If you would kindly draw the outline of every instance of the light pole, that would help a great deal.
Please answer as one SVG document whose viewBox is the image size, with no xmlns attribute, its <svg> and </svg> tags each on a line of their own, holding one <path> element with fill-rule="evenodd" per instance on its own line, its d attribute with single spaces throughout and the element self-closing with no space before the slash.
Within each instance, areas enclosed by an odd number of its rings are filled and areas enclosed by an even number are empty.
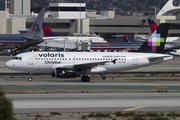
<svg viewBox="0 0 180 120">
<path fill-rule="evenodd" d="M 80 34 L 82 34 L 81 25 L 81 2 L 85 0 L 76 0 L 80 2 L 80 9 L 79 7 L 80 15 L 80 26 L 79 24 L 80 30 Z"/>
</svg>

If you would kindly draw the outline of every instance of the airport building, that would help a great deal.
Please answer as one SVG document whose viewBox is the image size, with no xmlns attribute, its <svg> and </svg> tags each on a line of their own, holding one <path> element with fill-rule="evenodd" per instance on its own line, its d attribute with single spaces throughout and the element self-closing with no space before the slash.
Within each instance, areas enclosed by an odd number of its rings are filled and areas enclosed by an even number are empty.
<svg viewBox="0 0 180 120">
<path fill-rule="evenodd" d="M 85 34 L 94 33 L 99 35 L 109 42 L 113 42 L 122 41 L 122 38 L 116 38 L 111 36 L 116 35 L 128 34 L 129 39 L 133 39 L 135 35 L 149 35 L 150 31 L 147 19 L 151 17 L 158 25 L 161 23 L 171 23 L 170 31 L 168 36 L 172 37 L 176 37 L 180 36 L 180 25 L 179 21 L 178 16 L 167 16 L 163 15 L 164 13 L 160 15 L 154 16 L 127 16 L 115 15 L 115 11 L 102 11 L 101 14 L 96 15 L 96 11 L 92 10 L 86 10 L 86 3 L 49 3 L 49 11 L 46 12 L 44 21 L 50 26 L 55 35 L 60 36 L 66 36 L 70 34 L 77 33 Z M 16 14 L 16 16 L 11 14 L 9 18 L 8 11 L 0 11 L 0 22 L 3 22 L 3 26 L 0 29 L 0 34 L 15 33 L 19 29 L 29 29 L 34 21 L 35 18 L 33 14 L 27 16 L 28 12 L 30 14 L 28 10 L 23 8 L 28 8 L 30 11 L 30 6 L 27 7 L 25 6 L 28 4 L 30 5 L 30 0 L 26 0 L 23 4 L 20 2 L 18 3 L 24 6 L 18 7 L 22 9 L 15 10 L 17 7 L 16 3 L 10 1 L 10 5 L 14 11 L 10 9 L 10 13 Z M 171 2 L 174 0 L 168 0 Z M 177 10 L 176 8 L 172 10 Z M 172 9 L 168 10 L 171 11 Z M 11 0 L 14 1 L 16 0 Z M 167 8 L 162 8 L 165 9 Z"/>
</svg>

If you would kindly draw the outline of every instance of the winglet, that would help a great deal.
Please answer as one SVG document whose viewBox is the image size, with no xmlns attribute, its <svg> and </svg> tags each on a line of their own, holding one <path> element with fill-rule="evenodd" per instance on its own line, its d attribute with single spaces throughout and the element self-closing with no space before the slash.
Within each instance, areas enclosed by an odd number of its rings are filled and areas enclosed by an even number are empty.
<svg viewBox="0 0 180 120">
<path fill-rule="evenodd" d="M 168 23 L 163 23 L 158 26 L 158 27 L 151 35 L 142 45 L 138 50 L 140 52 L 145 52 L 158 53 L 162 53 L 164 52 L 164 48 L 168 32 L 170 24 Z"/>
<path fill-rule="evenodd" d="M 176 43 L 180 44 L 180 37 L 177 38 L 177 39 L 172 42 Z"/>
<path fill-rule="evenodd" d="M 53 32 L 52 32 L 50 28 L 47 24 L 48 23 L 43 22 L 43 27 L 42 25 L 44 36 L 45 37 L 55 36 Z"/>
<path fill-rule="evenodd" d="M 152 33 L 156 30 L 158 26 L 157 25 L 154 21 L 153 19 L 147 19 L 150 27 L 151 33 Z"/>
</svg>

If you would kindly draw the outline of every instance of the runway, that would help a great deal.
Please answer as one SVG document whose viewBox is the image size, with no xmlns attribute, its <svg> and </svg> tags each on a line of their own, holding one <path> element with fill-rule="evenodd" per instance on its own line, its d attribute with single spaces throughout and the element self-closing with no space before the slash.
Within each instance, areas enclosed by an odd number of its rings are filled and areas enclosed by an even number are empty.
<svg viewBox="0 0 180 120">
<path fill-rule="evenodd" d="M 179 101 L 180 97 L 180 93 L 104 93 L 92 94 L 88 93 L 90 94 L 10 94 L 6 95 L 7 97 L 12 99 L 13 100 L 14 110 L 15 113 L 48 113 L 53 111 L 60 112 L 103 112 L 124 111 L 176 111 L 180 111 L 180 103 Z"/>
</svg>

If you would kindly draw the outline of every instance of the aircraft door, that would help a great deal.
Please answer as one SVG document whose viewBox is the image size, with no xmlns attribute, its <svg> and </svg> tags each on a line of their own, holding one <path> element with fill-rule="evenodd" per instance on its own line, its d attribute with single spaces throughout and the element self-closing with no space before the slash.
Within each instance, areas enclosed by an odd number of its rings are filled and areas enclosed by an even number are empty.
<svg viewBox="0 0 180 120">
<path fill-rule="evenodd" d="M 136 54 L 132 55 L 132 65 L 138 65 L 138 56 L 139 55 Z"/>
<path fill-rule="evenodd" d="M 34 65 L 34 62 L 33 53 L 29 53 L 28 56 L 28 65 Z"/>
</svg>

